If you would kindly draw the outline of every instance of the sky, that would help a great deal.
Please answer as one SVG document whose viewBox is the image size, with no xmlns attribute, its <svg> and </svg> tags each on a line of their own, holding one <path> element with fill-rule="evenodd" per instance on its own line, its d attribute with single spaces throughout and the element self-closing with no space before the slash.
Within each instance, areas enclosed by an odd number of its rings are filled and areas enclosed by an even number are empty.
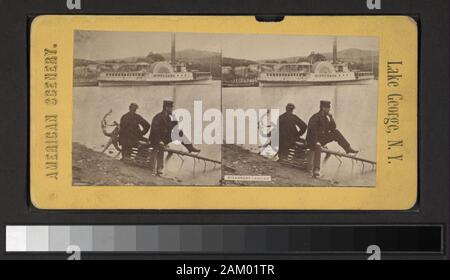
<svg viewBox="0 0 450 280">
<path fill-rule="evenodd" d="M 332 52 L 333 36 L 306 36 L 284 35 L 247 35 L 191 33 L 177 33 L 177 50 L 194 49 L 222 53 L 226 57 L 254 60 L 259 60 L 285 58 L 295 56 L 306 56 L 313 52 L 325 53 Z M 171 41 L 171 33 L 118 32 L 104 31 L 75 31 L 75 58 L 94 60 L 116 59 L 139 56 L 146 56 L 149 52 L 160 53 L 170 53 Z M 378 37 L 372 37 L 338 36 L 338 50 L 353 48 L 378 51 L 379 47 Z"/>
</svg>

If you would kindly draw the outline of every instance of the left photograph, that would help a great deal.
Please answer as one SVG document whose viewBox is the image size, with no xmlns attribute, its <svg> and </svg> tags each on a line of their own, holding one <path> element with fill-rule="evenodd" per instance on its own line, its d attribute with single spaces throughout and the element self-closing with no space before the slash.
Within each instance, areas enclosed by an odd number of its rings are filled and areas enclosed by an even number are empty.
<svg viewBox="0 0 450 280">
<path fill-rule="evenodd" d="M 203 186 L 220 185 L 221 177 L 221 148 L 220 141 L 214 142 L 202 135 L 202 127 L 208 128 L 211 117 L 221 112 L 221 50 L 216 35 L 199 33 L 159 33 L 84 31 L 74 31 L 72 159 L 73 164 L 72 179 L 74 186 Z M 207 135 L 220 134 L 220 131 L 213 132 Z"/>
</svg>

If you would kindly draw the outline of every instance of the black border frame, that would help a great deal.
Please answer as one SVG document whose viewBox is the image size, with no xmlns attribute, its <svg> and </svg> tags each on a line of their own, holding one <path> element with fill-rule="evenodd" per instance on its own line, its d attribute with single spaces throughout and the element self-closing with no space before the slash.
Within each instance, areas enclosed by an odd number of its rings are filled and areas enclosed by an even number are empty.
<svg viewBox="0 0 450 280">
<path fill-rule="evenodd" d="M 0 142 L 2 149 L 0 160 L 0 240 L 5 240 L 5 225 L 24 225 L 143 224 L 313 224 L 429 224 L 444 225 L 446 234 L 445 246 L 448 242 L 449 200 L 449 131 L 449 52 L 449 2 L 445 0 L 422 1 L 418 0 L 382 0 L 382 10 L 368 10 L 365 0 L 296 0 L 262 1 L 252 0 L 243 1 L 231 0 L 225 1 L 189 0 L 154 1 L 136 0 L 82 0 L 82 10 L 67 10 L 66 0 L 0 0 L 0 33 L 5 37 L 0 49 L 0 107 L 0 127 L 2 131 Z M 413 17 L 419 24 L 420 43 L 419 54 L 419 173 L 420 205 L 409 211 L 44 211 L 33 208 L 29 200 L 29 61 L 29 28 L 32 17 L 44 14 L 102 15 L 286 15 L 405 15 Z M 441 256 L 419 255 L 414 258 L 447 258 L 448 250 Z M 11 258 L 5 254 L 4 243 L 0 241 L 0 258 Z M 14 256 L 14 258 L 43 258 L 39 254 Z M 92 258 L 113 258 L 118 256 L 95 254 Z M 228 259 L 246 259 L 242 255 L 229 255 Z M 277 255 L 276 258 L 303 258 L 299 256 Z M 135 254 L 136 258 L 147 257 Z M 397 258 L 411 258 L 405 255 Z M 161 257 L 150 256 L 157 259 Z"/>
</svg>

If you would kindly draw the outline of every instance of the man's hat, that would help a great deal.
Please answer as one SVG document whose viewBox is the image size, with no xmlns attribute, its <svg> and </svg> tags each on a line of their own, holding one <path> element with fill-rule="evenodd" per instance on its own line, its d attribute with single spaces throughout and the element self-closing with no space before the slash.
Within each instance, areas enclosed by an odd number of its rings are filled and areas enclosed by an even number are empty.
<svg viewBox="0 0 450 280">
<path fill-rule="evenodd" d="M 329 101 L 320 101 L 320 107 L 323 108 L 330 108 L 331 106 L 331 102 Z"/>
<path fill-rule="evenodd" d="M 173 107 L 174 103 L 175 102 L 171 101 L 165 100 L 163 103 L 163 108 Z"/>
<path fill-rule="evenodd" d="M 286 107 L 287 110 L 294 110 L 296 108 L 294 104 L 290 103 L 288 103 Z"/>
</svg>

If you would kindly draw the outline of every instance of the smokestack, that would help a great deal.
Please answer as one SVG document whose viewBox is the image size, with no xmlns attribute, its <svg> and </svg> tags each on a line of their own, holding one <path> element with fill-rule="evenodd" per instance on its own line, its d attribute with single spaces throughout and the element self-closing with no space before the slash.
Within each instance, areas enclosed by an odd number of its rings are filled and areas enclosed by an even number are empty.
<svg viewBox="0 0 450 280">
<path fill-rule="evenodd" d="M 338 61 L 337 54 L 337 37 L 334 37 L 333 46 L 333 62 L 335 65 Z"/>
<path fill-rule="evenodd" d="M 172 36 L 171 47 L 171 62 L 174 66 L 176 62 L 176 36 L 173 32 Z"/>
</svg>

